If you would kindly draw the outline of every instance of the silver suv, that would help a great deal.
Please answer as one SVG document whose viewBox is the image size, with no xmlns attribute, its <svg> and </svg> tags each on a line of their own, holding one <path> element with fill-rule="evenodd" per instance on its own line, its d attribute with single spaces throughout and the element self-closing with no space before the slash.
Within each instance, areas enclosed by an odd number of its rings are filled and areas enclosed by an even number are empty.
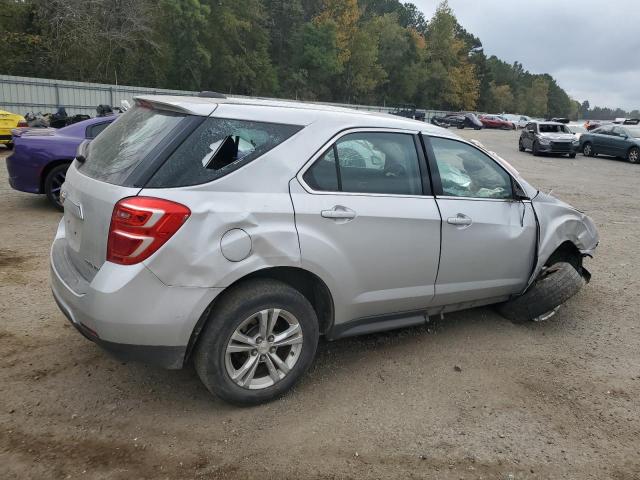
<svg viewBox="0 0 640 480">
<path fill-rule="evenodd" d="M 62 311 L 83 335 L 124 360 L 137 360 L 177 370 L 190 359 L 207 388 L 229 402 L 251 405 L 272 399 L 290 388 L 311 365 L 320 335 L 332 339 L 425 323 L 431 315 L 496 303 L 502 313 L 515 322 L 546 319 L 589 278 L 581 259 L 592 254 L 599 240 L 593 223 L 585 214 L 527 184 L 509 164 L 480 145 L 465 141 L 446 130 L 416 121 L 311 104 L 203 97 L 137 97 L 135 105 L 89 144 L 82 146 L 67 175 L 62 194 L 64 214 L 51 249 L 51 278 L 53 294 Z"/>
</svg>

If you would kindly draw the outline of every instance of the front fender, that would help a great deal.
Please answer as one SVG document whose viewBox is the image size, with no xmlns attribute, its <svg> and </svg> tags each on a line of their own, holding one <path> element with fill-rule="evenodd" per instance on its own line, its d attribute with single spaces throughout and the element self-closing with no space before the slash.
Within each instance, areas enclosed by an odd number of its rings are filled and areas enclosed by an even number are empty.
<svg viewBox="0 0 640 480">
<path fill-rule="evenodd" d="M 539 229 L 538 254 L 536 264 L 528 283 L 530 285 L 537 277 L 550 256 L 564 243 L 568 241 L 575 245 L 583 256 L 592 256 L 599 242 L 599 236 L 595 225 L 590 217 L 550 195 L 540 193 L 531 201 L 538 219 Z"/>
</svg>

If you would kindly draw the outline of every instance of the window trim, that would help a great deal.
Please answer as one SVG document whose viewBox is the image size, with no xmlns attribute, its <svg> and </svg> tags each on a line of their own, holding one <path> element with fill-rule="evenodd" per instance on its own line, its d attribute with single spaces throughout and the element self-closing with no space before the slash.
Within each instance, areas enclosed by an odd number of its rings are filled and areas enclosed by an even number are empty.
<svg viewBox="0 0 640 480">
<path fill-rule="evenodd" d="M 433 183 L 433 190 L 435 198 L 449 199 L 456 200 L 502 202 L 512 202 L 516 201 L 513 183 L 517 183 L 520 188 L 525 191 L 515 177 L 498 162 L 480 148 L 465 140 L 439 135 L 433 135 L 423 132 L 419 135 L 423 138 L 424 143 L 430 170 Z M 472 197 L 467 197 L 444 195 L 441 180 L 440 174 L 435 157 L 435 153 L 431 144 L 431 138 L 438 138 L 452 141 L 464 144 L 477 150 L 489 159 L 503 171 L 505 172 L 512 182 L 512 194 L 511 198 L 500 199 L 494 198 Z"/>
<path fill-rule="evenodd" d="M 386 197 L 417 198 L 434 198 L 431 180 L 424 150 L 424 148 L 419 139 L 420 131 L 393 128 L 375 127 L 356 127 L 342 130 L 333 136 L 313 155 L 305 163 L 298 172 L 295 177 L 306 192 L 315 195 L 334 195 L 357 196 Z M 321 158 L 328 153 L 330 149 L 335 149 L 334 152 L 337 166 L 338 160 L 336 143 L 343 137 L 354 133 L 395 133 L 409 135 L 412 137 L 417 156 L 423 193 L 419 195 L 399 194 L 358 192 L 330 191 L 324 191 L 316 190 L 307 184 L 303 177 L 306 172 Z"/>
</svg>

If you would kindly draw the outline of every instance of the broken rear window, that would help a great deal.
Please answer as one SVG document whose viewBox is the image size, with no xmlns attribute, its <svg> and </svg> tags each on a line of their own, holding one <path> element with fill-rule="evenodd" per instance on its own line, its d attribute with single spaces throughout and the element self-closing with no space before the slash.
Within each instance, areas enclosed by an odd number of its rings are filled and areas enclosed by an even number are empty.
<svg viewBox="0 0 640 480">
<path fill-rule="evenodd" d="M 151 188 L 162 188 L 186 186 L 206 183 L 222 177 L 256 159 L 286 140 L 300 130 L 301 126 L 261 122 L 212 118 L 208 118 L 182 143 L 153 176 L 147 186 Z"/>
</svg>

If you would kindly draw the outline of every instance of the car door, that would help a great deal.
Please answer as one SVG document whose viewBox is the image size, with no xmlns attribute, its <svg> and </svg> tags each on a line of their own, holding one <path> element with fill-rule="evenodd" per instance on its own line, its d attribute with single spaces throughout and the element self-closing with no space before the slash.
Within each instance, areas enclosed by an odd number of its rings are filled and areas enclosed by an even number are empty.
<svg viewBox="0 0 640 480">
<path fill-rule="evenodd" d="M 609 139 L 611 131 L 611 127 L 600 127 L 592 132 L 593 138 L 593 142 L 594 152 L 601 154 L 609 154 Z"/>
<path fill-rule="evenodd" d="M 426 162 L 415 132 L 366 129 L 343 132 L 333 139 L 328 146 L 313 158 L 289 184 L 294 207 L 303 267 L 315 273 L 326 282 L 333 295 L 336 325 L 360 318 L 425 309 L 433 299 L 440 251 L 440 215 L 428 182 L 423 176 L 426 171 Z"/>
<path fill-rule="evenodd" d="M 614 155 L 618 157 L 626 158 L 628 147 L 629 149 L 630 144 L 628 140 L 628 135 L 625 129 L 621 127 L 613 127 L 610 140 L 609 138 L 611 155 Z"/>
<path fill-rule="evenodd" d="M 442 218 L 442 249 L 434 305 L 449 305 L 470 302 L 496 301 L 523 290 L 533 267 L 537 232 L 537 225 L 530 201 L 514 201 L 514 181 L 501 165 L 480 149 L 460 140 L 431 136 L 426 141 L 429 163 L 431 169 L 436 199 Z"/>
</svg>

